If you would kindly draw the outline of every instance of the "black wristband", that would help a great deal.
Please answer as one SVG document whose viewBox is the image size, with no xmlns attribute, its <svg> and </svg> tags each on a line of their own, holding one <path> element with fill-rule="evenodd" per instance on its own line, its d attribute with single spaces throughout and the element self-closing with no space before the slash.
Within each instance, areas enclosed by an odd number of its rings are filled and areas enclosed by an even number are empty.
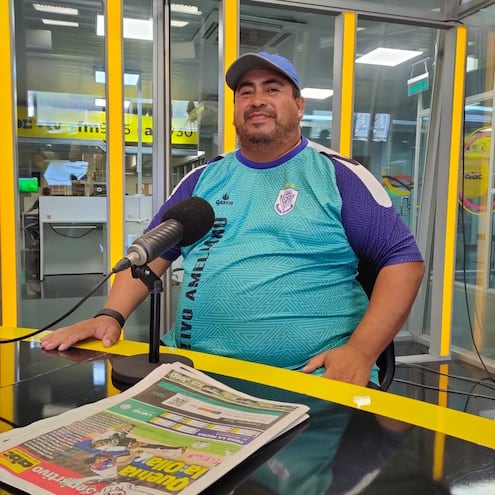
<svg viewBox="0 0 495 495">
<path fill-rule="evenodd" d="M 116 320 L 119 324 L 121 328 L 123 328 L 125 324 L 125 319 L 121 313 L 115 310 L 107 308 L 103 308 L 93 317 L 95 318 L 99 316 L 107 316 L 111 317 Z"/>
</svg>

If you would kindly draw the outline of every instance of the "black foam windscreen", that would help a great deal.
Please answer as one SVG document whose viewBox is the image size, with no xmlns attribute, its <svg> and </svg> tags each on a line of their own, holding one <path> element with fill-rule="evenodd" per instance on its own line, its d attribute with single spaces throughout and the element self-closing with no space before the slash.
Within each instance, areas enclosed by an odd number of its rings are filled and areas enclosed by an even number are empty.
<svg viewBox="0 0 495 495">
<path fill-rule="evenodd" d="M 199 197 L 194 196 L 180 201 L 166 211 L 162 218 L 162 222 L 172 219 L 176 220 L 184 226 L 184 233 L 181 242 L 177 245 L 182 246 L 187 246 L 195 242 L 204 236 L 213 226 L 215 216 L 214 211 L 210 204 L 205 200 Z"/>
</svg>

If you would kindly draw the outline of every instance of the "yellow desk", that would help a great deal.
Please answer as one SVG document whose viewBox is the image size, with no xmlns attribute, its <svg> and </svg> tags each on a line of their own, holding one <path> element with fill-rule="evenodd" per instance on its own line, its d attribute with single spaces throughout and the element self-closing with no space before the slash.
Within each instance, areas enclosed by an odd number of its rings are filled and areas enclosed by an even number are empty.
<svg viewBox="0 0 495 495">
<path fill-rule="evenodd" d="M 277 394 L 277 399 L 298 402 L 306 399 L 315 412 L 321 407 L 334 411 L 328 415 L 330 425 L 335 411 L 343 412 L 351 418 L 349 423 L 355 430 L 348 428 L 336 435 L 341 441 L 335 444 L 324 465 L 326 470 L 331 470 L 333 484 L 314 493 L 338 493 L 344 481 L 352 478 L 348 471 L 351 467 L 356 468 L 356 480 L 372 466 L 381 472 L 374 481 L 368 480 L 361 493 L 378 492 L 396 476 L 403 483 L 411 473 L 416 473 L 415 479 L 420 480 L 423 475 L 428 482 L 441 482 L 454 488 L 459 481 L 495 483 L 495 421 L 392 394 L 324 379 L 305 374 L 237 360 L 190 351 L 173 349 L 173 353 L 189 357 L 197 368 L 234 387 L 254 395 L 266 394 L 268 399 Z M 63 353 L 41 351 L 37 336 L 29 340 L 0 346 L 0 423 L 0 431 L 27 423 L 119 392 L 111 382 L 112 360 L 148 352 L 148 344 L 123 340 L 107 350 L 99 341 L 89 341 Z M 258 484 L 256 474 L 276 465 L 277 455 L 282 458 L 301 441 L 304 446 L 295 453 L 300 467 L 315 454 L 329 447 L 324 435 L 304 432 L 286 447 L 252 474 Z M 23 335 L 30 330 L 0 327 L 0 336 L 5 339 Z M 252 491 L 252 486 L 239 480 L 240 485 L 235 492 L 241 494 L 244 486 L 250 487 L 250 494 L 263 493 L 300 494 L 296 491 Z M 307 465 L 308 476 L 320 476 L 315 460 L 315 472 Z M 366 465 L 375 457 L 382 459 L 379 465 Z M 315 426 L 323 418 L 314 416 Z M 381 446 L 388 455 L 379 456 Z M 168 349 L 161 347 L 161 353 L 167 353 Z M 364 396 L 366 405 L 360 405 Z M 364 470 L 357 469 L 361 462 Z"/>
</svg>

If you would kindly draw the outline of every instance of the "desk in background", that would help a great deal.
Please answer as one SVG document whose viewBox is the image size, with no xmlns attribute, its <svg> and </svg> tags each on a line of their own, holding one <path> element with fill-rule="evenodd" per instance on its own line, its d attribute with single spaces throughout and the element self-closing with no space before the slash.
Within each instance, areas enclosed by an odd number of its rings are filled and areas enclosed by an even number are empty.
<svg viewBox="0 0 495 495">
<path fill-rule="evenodd" d="M 260 365 L 199 353 L 177 350 L 179 354 L 190 356 L 196 367 L 229 385 L 250 394 L 271 399 L 307 403 L 311 409 L 309 425 L 284 444 L 271 446 L 252 458 L 244 469 L 235 469 L 229 476 L 206 491 L 209 495 L 235 494 L 332 495 L 348 493 L 387 494 L 469 493 L 468 488 L 474 484 L 490 486 L 492 490 L 480 493 L 492 493 L 495 485 L 495 421 L 390 394 Z M 111 381 L 111 363 L 123 356 L 148 352 L 146 344 L 121 341 L 108 352 L 99 342 L 91 342 L 63 353 L 42 351 L 36 341 L 24 341 L 19 343 L 0 345 L 0 415 L 7 421 L 0 422 L 0 430 L 23 425 L 120 392 Z M 371 405 L 358 408 L 356 397 L 370 396 Z M 18 334 L 21 330 L 0 328 L 0 335 L 5 338 Z M 1 487 L 0 494 L 13 493 L 8 487 Z"/>
<path fill-rule="evenodd" d="M 65 196 L 47 196 L 39 198 L 40 267 L 40 280 L 43 280 L 45 275 L 99 273 L 107 273 L 106 249 L 107 197 Z"/>
</svg>

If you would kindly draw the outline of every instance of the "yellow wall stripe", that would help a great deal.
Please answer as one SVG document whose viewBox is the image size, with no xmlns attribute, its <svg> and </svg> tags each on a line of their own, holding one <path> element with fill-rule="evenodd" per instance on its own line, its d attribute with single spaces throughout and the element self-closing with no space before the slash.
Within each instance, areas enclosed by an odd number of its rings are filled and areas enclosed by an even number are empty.
<svg viewBox="0 0 495 495">
<path fill-rule="evenodd" d="M 237 58 L 239 51 L 239 35 L 239 0 L 223 1 L 224 15 L 224 37 L 223 50 L 224 50 L 222 79 L 224 80 L 223 76 L 233 61 Z M 233 94 L 229 87 L 224 83 L 224 113 L 223 118 L 224 138 L 223 136 L 224 149 L 218 151 L 223 152 L 233 151 L 236 147 L 236 135 L 233 123 L 234 107 Z"/>
<path fill-rule="evenodd" d="M 467 28 L 459 25 L 456 29 L 456 42 L 453 89 L 451 138 L 448 195 L 446 219 L 446 232 L 444 260 L 443 298 L 442 305 L 442 325 L 440 347 L 440 356 L 449 356 L 451 343 L 452 308 L 453 292 L 453 276 L 455 265 L 456 232 L 457 224 L 457 207 L 458 181 L 460 162 L 460 154 L 462 150 L 462 139 L 464 100 L 465 68 L 467 41 Z"/>
<path fill-rule="evenodd" d="M 339 152 L 347 156 L 351 156 L 352 152 L 352 130 L 353 122 L 354 82 L 355 52 L 356 36 L 357 14 L 352 12 L 343 12 L 343 42 L 342 65 L 342 100 L 340 130 L 340 135 Z"/>
<path fill-rule="evenodd" d="M 107 155 L 108 171 L 108 206 L 109 216 L 108 220 L 109 230 L 109 263 L 112 268 L 122 256 L 124 247 L 124 118 L 123 67 L 123 13 L 121 0 L 106 1 L 105 21 L 106 25 L 105 31 L 107 78 L 106 92 L 108 123 Z"/>
<path fill-rule="evenodd" d="M 16 163 L 15 142 L 16 108 L 14 104 L 14 78 L 13 41 L 14 37 L 12 16 L 13 2 L 6 0 L 0 0 L 0 65 L 2 76 L 0 80 L 0 107 L 5 118 L 2 121 L 2 129 L 0 133 L 0 148 L 2 155 L 2 165 L 0 169 L 0 267 L 1 281 L 0 285 L 1 319 L 3 325 L 17 325 L 18 302 L 17 297 L 18 266 L 18 247 L 16 243 L 16 223 L 17 215 L 15 210 L 16 200 L 15 173 Z"/>
</svg>

